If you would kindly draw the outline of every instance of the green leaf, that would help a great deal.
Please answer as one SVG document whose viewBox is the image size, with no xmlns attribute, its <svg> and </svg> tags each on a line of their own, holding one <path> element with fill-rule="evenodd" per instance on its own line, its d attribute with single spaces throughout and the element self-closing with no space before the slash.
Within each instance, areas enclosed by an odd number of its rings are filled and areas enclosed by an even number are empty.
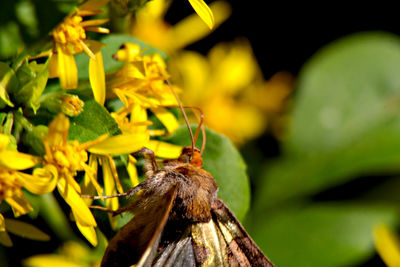
<svg viewBox="0 0 400 267">
<path fill-rule="evenodd" d="M 13 107 L 13 103 L 10 100 L 8 93 L 12 93 L 14 91 L 18 88 L 18 81 L 15 74 L 14 70 L 11 69 L 6 63 L 2 62 L 0 62 L 0 99 L 4 101 L 9 106 Z"/>
<path fill-rule="evenodd" d="M 230 140 L 226 137 L 206 128 L 206 133 L 207 141 L 203 156 L 204 168 L 214 176 L 219 186 L 218 197 L 222 199 L 230 208 L 241 221 L 244 218 L 248 210 L 250 202 L 250 190 L 248 178 L 246 172 L 246 166 L 240 154 Z M 186 146 L 191 144 L 190 138 L 186 124 L 177 129 L 173 136 L 167 141 L 176 144 Z M 192 126 L 192 130 L 195 131 L 198 126 Z M 197 140 L 202 140 L 202 134 L 200 134 Z"/>
<path fill-rule="evenodd" d="M 393 225 L 396 220 L 396 209 L 385 206 L 372 206 L 352 204 L 326 203 L 307 207 L 296 206 L 289 209 L 283 209 L 276 213 L 262 213 L 252 214 L 255 218 L 251 234 L 255 241 L 276 266 L 328 266 L 356 266 L 372 257 L 375 251 L 373 239 L 373 227 L 381 223 Z"/>
<path fill-rule="evenodd" d="M 93 140 L 100 136 L 106 134 L 110 136 L 122 133 L 121 132 L 118 125 L 105 108 L 94 100 L 89 101 L 85 102 L 84 111 L 77 116 L 70 118 L 71 125 L 68 138 L 71 140 L 77 140 L 81 143 L 88 141 Z"/>
<path fill-rule="evenodd" d="M 30 150 L 29 152 L 35 155 L 40 155 L 40 156 L 44 155 L 45 152 L 43 140 L 43 136 L 47 136 L 48 132 L 48 127 L 44 125 L 37 125 L 32 128 L 32 130 L 26 132 L 23 136 L 23 140 L 24 144 L 28 146 Z"/>
<path fill-rule="evenodd" d="M 103 62 L 106 75 L 112 73 L 124 65 L 124 63 L 113 59 L 112 55 L 117 52 L 120 46 L 125 43 L 135 43 L 140 45 L 141 49 L 146 49 L 143 55 L 155 53 L 159 53 L 165 60 L 167 54 L 129 35 L 121 34 L 109 34 L 101 39 L 100 41 L 107 45 L 101 49 L 103 57 Z M 89 57 L 85 54 L 78 54 L 75 58 L 78 67 L 79 79 L 88 79 L 89 77 L 88 68 L 89 70 Z"/>
<path fill-rule="evenodd" d="M 312 194 L 332 186 L 343 183 L 363 174 L 377 174 L 400 170 L 398 162 L 398 147 L 400 143 L 400 122 L 398 101 L 400 94 L 400 77 L 397 72 L 400 68 L 400 39 L 393 35 L 381 33 L 364 33 L 344 38 L 319 51 L 304 68 L 299 77 L 298 93 L 292 116 L 289 134 L 284 143 L 283 159 L 266 166 L 256 204 L 259 209 L 263 207 L 294 196 Z"/>
</svg>

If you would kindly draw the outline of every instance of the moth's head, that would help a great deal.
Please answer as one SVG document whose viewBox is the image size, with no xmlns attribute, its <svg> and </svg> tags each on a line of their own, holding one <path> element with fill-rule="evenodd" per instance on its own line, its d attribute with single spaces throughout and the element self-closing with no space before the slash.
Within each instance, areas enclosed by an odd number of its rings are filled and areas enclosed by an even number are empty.
<svg viewBox="0 0 400 267">
<path fill-rule="evenodd" d="M 193 150 L 191 146 L 187 146 L 183 148 L 183 149 L 180 156 L 179 156 L 178 160 L 184 163 L 189 163 L 192 165 L 200 167 L 202 166 L 203 162 L 201 154 L 201 151 L 197 148 L 195 146 Z"/>
</svg>

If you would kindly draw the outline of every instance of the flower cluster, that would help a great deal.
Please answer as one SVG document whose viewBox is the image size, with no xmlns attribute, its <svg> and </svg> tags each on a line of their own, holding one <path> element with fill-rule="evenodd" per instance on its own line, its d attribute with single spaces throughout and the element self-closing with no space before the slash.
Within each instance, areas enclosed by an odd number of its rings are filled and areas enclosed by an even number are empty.
<svg viewBox="0 0 400 267">
<path fill-rule="evenodd" d="M 177 117 L 168 109 L 177 105 L 172 89 L 179 90 L 165 81 L 169 78 L 165 61 L 158 52 L 148 53 L 137 44 L 127 42 L 118 50 L 114 50 L 114 60 L 122 65 L 106 74 L 102 51 L 106 44 L 92 39 L 88 31 L 108 35 L 109 29 L 99 26 L 109 22 L 101 15 L 109 0 L 90 0 L 75 9 L 51 31 L 52 48 L 35 54 L 28 53 L 22 54 L 20 61 L 14 65 L 0 62 L 0 109 L 0 203 L 4 203 L 0 216 L 0 243 L 11 247 L 12 243 L 7 231 L 30 237 L 23 231 L 13 231 L 13 224 L 24 223 L 8 218 L 13 215 L 17 217 L 39 211 L 32 204 L 33 197 L 57 191 L 71 209 L 70 217 L 83 235 L 94 246 L 98 245 L 97 222 L 89 207 L 93 201 L 89 199 L 83 199 L 80 195 L 111 195 L 124 192 L 127 180 L 128 186 L 136 185 L 139 181 L 135 165 L 136 159 L 130 154 L 145 146 L 154 150 L 157 156 L 173 158 L 180 154 L 181 147 L 150 138 L 163 136 L 173 133 L 178 126 Z M 209 27 L 213 26 L 212 13 L 203 1 L 189 1 Z M 88 81 L 82 79 L 80 53 L 88 56 Z M 116 210 L 119 205 L 118 198 L 105 200 L 106 208 Z M 49 237 L 30 224 L 29 229 L 38 234 L 30 238 L 44 240 Z M 110 216 L 111 227 L 116 228 L 118 221 Z M 155 126 L 153 117 L 161 123 Z M 115 107 L 103 107 L 108 103 Z M 119 176 L 123 168 L 124 178 Z M 86 17 L 96 17 L 88 21 Z"/>
</svg>

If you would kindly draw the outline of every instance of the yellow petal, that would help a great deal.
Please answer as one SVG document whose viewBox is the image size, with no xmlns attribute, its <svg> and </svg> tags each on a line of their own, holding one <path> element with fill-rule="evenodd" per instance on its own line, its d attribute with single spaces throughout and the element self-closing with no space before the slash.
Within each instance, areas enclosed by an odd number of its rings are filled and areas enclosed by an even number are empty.
<svg viewBox="0 0 400 267">
<path fill-rule="evenodd" d="M 126 134 L 114 136 L 110 137 L 103 141 L 88 148 L 88 151 L 95 154 L 106 155 L 113 155 L 128 154 L 137 151 L 147 144 L 149 137 L 148 133 L 138 133 L 136 134 Z"/>
<path fill-rule="evenodd" d="M 69 120 L 64 114 L 61 113 L 55 117 L 48 127 L 48 139 L 50 146 L 56 146 L 61 145 L 66 143 L 68 135 L 68 133 L 70 125 L 70 121 Z"/>
<path fill-rule="evenodd" d="M 117 193 L 116 190 L 116 185 L 114 176 L 112 170 L 110 166 L 110 163 L 108 158 L 102 158 L 104 159 L 102 167 L 103 167 L 103 174 L 105 193 L 107 195 L 114 195 Z M 106 207 L 112 210 L 117 210 L 119 206 L 118 198 L 116 197 L 112 198 L 106 199 Z M 109 215 L 110 222 L 112 228 L 115 229 L 117 225 L 118 221 L 117 222 L 117 217 L 110 216 L 110 213 Z"/>
<path fill-rule="evenodd" d="M 23 191 L 20 191 L 16 193 L 11 197 L 9 197 L 5 198 L 6 202 L 12 207 L 15 217 L 17 217 L 25 214 L 33 210 L 32 206 L 31 205 L 26 197 L 22 192 Z"/>
<path fill-rule="evenodd" d="M 211 10 L 203 0 L 189 0 L 189 2 L 192 6 L 193 8 L 200 17 L 207 25 L 211 30 L 214 26 L 214 18 L 213 14 Z"/>
<path fill-rule="evenodd" d="M 13 245 L 13 244 L 7 232 L 5 231 L 0 231 L 0 244 L 1 244 L 7 247 L 12 247 Z"/>
<path fill-rule="evenodd" d="M 61 87 L 65 89 L 73 89 L 77 88 L 78 84 L 78 72 L 75 60 L 74 55 L 68 54 L 69 53 L 64 53 L 62 49 L 58 45 L 57 53 L 58 51 L 58 70 Z"/>
<path fill-rule="evenodd" d="M 9 232 L 22 237 L 34 240 L 42 241 L 46 241 L 50 240 L 50 236 L 45 233 L 36 227 L 32 225 L 25 222 L 20 221 L 13 219 L 6 219 L 6 228 Z"/>
<path fill-rule="evenodd" d="M 49 63 L 49 78 L 54 78 L 59 77 L 59 73 L 58 68 L 59 68 L 58 63 L 58 54 L 54 53 L 53 52 L 50 56 Z"/>
<path fill-rule="evenodd" d="M 132 109 L 130 117 L 130 122 L 133 123 L 134 127 L 133 126 L 130 132 L 133 133 L 142 133 L 147 132 L 148 125 L 147 122 L 147 112 L 145 108 L 142 106 L 137 104 L 133 106 Z M 143 125 L 139 125 L 142 123 L 144 123 Z"/>
<path fill-rule="evenodd" d="M 177 158 L 180 156 L 183 147 L 160 141 L 152 140 L 150 140 L 146 147 L 153 151 L 157 157 L 168 158 L 170 159 Z"/>
<path fill-rule="evenodd" d="M 85 166 L 85 173 L 83 181 L 81 186 L 82 192 L 82 194 L 87 195 L 94 195 L 96 191 L 99 196 L 102 196 L 103 191 L 101 187 L 98 183 L 95 177 L 97 174 L 98 167 L 97 156 L 93 154 L 92 153 L 89 157 L 89 163 L 88 168 L 87 170 Z M 91 199 L 82 199 L 84 200 L 86 204 L 90 205 L 91 204 L 93 200 Z"/>
<path fill-rule="evenodd" d="M 5 134 L 0 134 L 0 151 L 5 150 L 10 142 L 10 136 L 9 136 Z"/>
<path fill-rule="evenodd" d="M 37 194 L 45 194 L 53 191 L 57 183 L 57 179 L 58 175 L 55 167 L 51 165 L 47 165 L 43 168 L 41 168 L 32 175 L 24 173 L 18 173 L 17 176 L 21 181 L 24 187 L 25 188 L 32 193 Z"/>
<path fill-rule="evenodd" d="M 95 220 L 91 212 L 83 200 L 79 195 L 72 187 L 67 184 L 65 179 L 60 178 L 57 184 L 58 189 L 60 194 L 72 209 L 74 214 L 77 221 L 84 226 L 96 226 Z"/>
<path fill-rule="evenodd" d="M 135 165 L 134 165 L 130 160 L 126 168 L 132 184 L 132 186 L 135 186 L 139 184 L 139 180 L 137 170 Z"/>
<path fill-rule="evenodd" d="M 34 167 L 36 165 L 40 162 L 40 158 L 35 156 L 23 153 L 16 151 L 6 150 L 4 150 L 0 152 L 0 166 L 4 166 L 10 169 L 17 170 L 22 170 Z"/>
<path fill-rule="evenodd" d="M 89 63 L 89 78 L 95 100 L 100 104 L 103 105 L 105 101 L 105 94 L 106 90 L 105 81 L 105 74 L 104 70 L 102 54 L 100 50 L 99 52 L 95 53 L 95 60 L 94 60 L 90 58 Z"/>
<path fill-rule="evenodd" d="M 86 226 L 81 224 L 79 220 L 76 220 L 76 224 L 78 228 L 82 234 L 93 246 L 97 246 L 98 242 L 96 232 L 93 226 Z M 76 218 L 76 213 L 73 212 L 74 217 Z"/>
<path fill-rule="evenodd" d="M 166 128 L 169 133 L 173 133 L 178 127 L 179 125 L 177 120 L 173 114 L 165 108 L 161 107 L 156 107 L 158 108 L 151 108 L 151 110 L 156 116 L 163 124 Z"/>
<path fill-rule="evenodd" d="M 373 231 L 374 235 L 374 239 L 376 248 L 378 253 L 384 262 L 389 266 L 400 266 L 400 243 L 396 233 L 392 230 L 385 224 L 382 224 L 375 227 Z"/>
<path fill-rule="evenodd" d="M 112 157 L 110 156 L 103 156 L 104 160 L 106 157 L 107 159 L 108 160 L 104 161 L 103 168 L 105 164 L 108 165 L 107 167 L 111 172 L 114 179 L 115 184 L 116 188 L 119 193 L 123 193 L 124 192 L 121 184 L 119 178 L 116 166 L 114 161 Z"/>
<path fill-rule="evenodd" d="M 143 122 L 147 121 L 147 112 L 145 108 L 143 106 L 139 105 L 133 105 L 131 113 L 130 121 L 135 123 L 139 122 Z"/>
<path fill-rule="evenodd" d="M 30 257 L 27 259 L 23 261 L 24 266 L 33 267 L 46 267 L 50 266 L 65 267 L 82 267 L 82 264 L 76 263 L 74 263 L 71 259 L 71 258 L 60 255 L 52 254 L 45 254 L 41 255 L 37 255 Z"/>
<path fill-rule="evenodd" d="M 0 212 L 0 232 L 5 231 L 6 231 L 5 226 L 5 220 L 2 214 Z"/>
<path fill-rule="evenodd" d="M 201 21 L 197 15 L 194 14 L 187 17 L 180 21 L 172 27 L 169 28 L 166 33 L 167 50 L 171 51 L 180 50 L 188 45 L 200 40 L 210 34 L 210 29 Z M 210 4 L 211 11 L 214 15 L 215 19 L 215 24 L 214 28 L 216 28 L 221 24 L 228 19 L 231 13 L 231 8 L 228 2 L 221 1 L 217 1 Z"/>
</svg>

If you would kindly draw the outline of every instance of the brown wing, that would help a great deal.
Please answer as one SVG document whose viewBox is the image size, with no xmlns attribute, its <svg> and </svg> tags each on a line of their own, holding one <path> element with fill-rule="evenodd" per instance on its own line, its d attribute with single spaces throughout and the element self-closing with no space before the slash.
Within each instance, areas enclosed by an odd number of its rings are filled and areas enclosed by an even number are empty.
<svg viewBox="0 0 400 267">
<path fill-rule="evenodd" d="M 230 266 L 274 266 L 258 247 L 232 212 L 221 199 L 217 199 L 212 205 L 213 220 L 220 230 L 228 246 L 228 261 Z"/>
<path fill-rule="evenodd" d="M 173 186 L 165 195 L 165 197 L 155 205 L 150 206 L 145 209 L 138 211 L 134 218 L 119 230 L 119 232 L 111 239 L 102 260 L 101 266 L 106 267 L 130 266 L 134 264 L 137 266 L 151 266 L 153 260 L 154 260 L 163 229 L 167 221 L 177 193 L 177 187 Z"/>
</svg>

